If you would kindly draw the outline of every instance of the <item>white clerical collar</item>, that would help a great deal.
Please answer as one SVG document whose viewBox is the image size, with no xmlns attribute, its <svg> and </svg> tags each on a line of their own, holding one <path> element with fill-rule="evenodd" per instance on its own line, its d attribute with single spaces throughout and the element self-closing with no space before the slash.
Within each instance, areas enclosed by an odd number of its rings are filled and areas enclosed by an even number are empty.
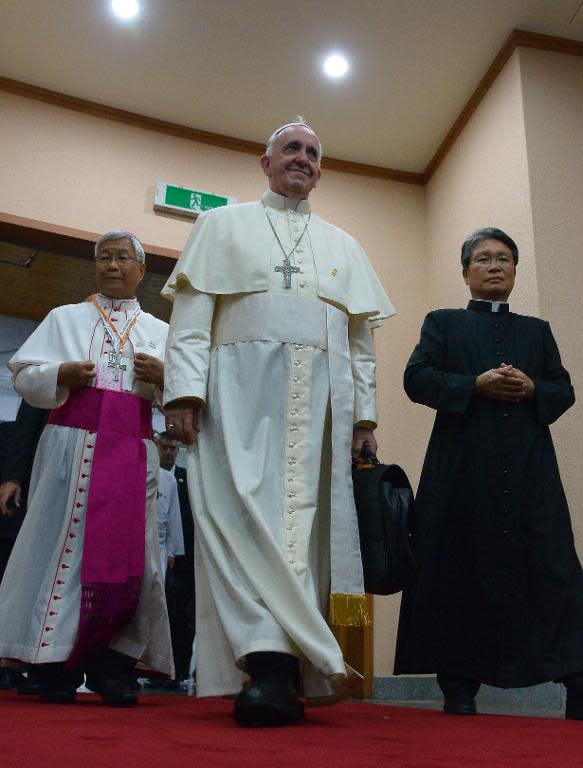
<svg viewBox="0 0 583 768">
<path fill-rule="evenodd" d="M 307 199 L 297 200 L 283 196 L 268 189 L 264 194 L 262 198 L 263 202 L 265 205 L 275 209 L 282 210 L 289 209 L 294 210 L 301 214 L 306 214 L 310 212 L 310 205 Z"/>
<path fill-rule="evenodd" d="M 115 307 L 125 311 L 131 311 L 138 308 L 139 306 L 138 300 L 134 297 L 130 299 L 114 299 L 99 293 L 94 295 L 94 297 L 98 304 L 105 310 L 111 310 Z"/>
<path fill-rule="evenodd" d="M 478 301 L 490 304 L 491 306 L 490 310 L 492 313 L 496 313 L 500 312 L 501 306 L 508 306 L 508 302 L 501 301 L 489 300 L 473 299 L 474 301 Z M 503 309 L 502 311 L 507 311 Z"/>
</svg>

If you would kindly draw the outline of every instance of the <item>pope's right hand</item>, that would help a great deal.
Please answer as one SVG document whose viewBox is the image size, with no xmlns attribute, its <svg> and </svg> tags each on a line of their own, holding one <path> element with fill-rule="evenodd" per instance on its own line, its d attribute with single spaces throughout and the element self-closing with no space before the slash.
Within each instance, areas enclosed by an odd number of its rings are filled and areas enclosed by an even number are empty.
<svg viewBox="0 0 583 768">
<path fill-rule="evenodd" d="M 0 486 L 0 511 L 2 515 L 11 516 L 13 512 L 8 505 L 12 499 L 16 508 L 20 508 L 21 494 L 21 489 L 20 484 L 13 481 L 4 481 Z"/>
<path fill-rule="evenodd" d="M 193 445 L 199 430 L 198 423 L 198 415 L 201 405 L 200 401 L 192 400 L 177 401 L 166 406 L 164 410 L 166 418 L 166 428 L 169 433 L 174 439 L 187 445 Z"/>
<path fill-rule="evenodd" d="M 95 376 L 95 366 L 93 362 L 89 361 L 68 361 L 60 365 L 57 378 L 57 385 L 66 387 L 72 391 L 77 390 L 89 384 Z"/>
</svg>

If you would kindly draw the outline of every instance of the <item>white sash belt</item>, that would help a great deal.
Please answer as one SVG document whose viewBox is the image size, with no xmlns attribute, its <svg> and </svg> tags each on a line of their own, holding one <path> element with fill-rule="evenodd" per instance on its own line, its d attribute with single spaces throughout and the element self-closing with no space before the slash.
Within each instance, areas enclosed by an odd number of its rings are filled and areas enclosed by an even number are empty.
<svg viewBox="0 0 583 768">
<path fill-rule="evenodd" d="M 272 341 L 302 344 L 327 350 L 326 305 L 321 301 L 317 301 L 298 296 L 261 292 L 236 296 L 221 296 L 215 311 L 213 322 L 211 346 L 248 341 Z"/>
<path fill-rule="evenodd" d="M 331 543 L 331 594 L 362 595 L 364 591 L 359 537 L 351 474 L 351 453 L 354 406 L 354 386 L 348 338 L 348 317 L 345 312 L 327 303 L 290 295 L 261 292 L 236 296 L 222 296 L 215 312 L 212 333 L 212 346 L 248 341 L 273 341 L 308 345 L 328 351 L 332 421 Z"/>
</svg>

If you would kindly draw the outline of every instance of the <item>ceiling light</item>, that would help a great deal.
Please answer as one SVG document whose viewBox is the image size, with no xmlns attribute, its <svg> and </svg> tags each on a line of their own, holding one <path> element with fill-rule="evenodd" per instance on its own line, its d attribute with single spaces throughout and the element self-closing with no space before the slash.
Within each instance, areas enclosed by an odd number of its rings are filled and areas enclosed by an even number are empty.
<svg viewBox="0 0 583 768">
<path fill-rule="evenodd" d="M 139 8 L 137 0 L 112 0 L 112 9 L 120 18 L 127 19 L 133 18 L 138 12 Z"/>
<path fill-rule="evenodd" d="M 324 71 L 329 77 L 336 78 L 342 78 L 348 71 L 348 63 L 345 57 L 339 54 L 332 54 L 325 59 L 324 66 Z"/>
</svg>

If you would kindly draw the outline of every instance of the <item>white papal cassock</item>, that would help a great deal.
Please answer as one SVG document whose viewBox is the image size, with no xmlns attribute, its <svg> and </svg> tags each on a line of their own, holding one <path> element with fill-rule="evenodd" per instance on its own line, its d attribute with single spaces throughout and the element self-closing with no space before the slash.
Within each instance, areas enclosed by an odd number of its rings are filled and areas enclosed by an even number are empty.
<svg viewBox="0 0 583 768">
<path fill-rule="evenodd" d="M 35 458 L 31 480 L 27 514 L 16 542 L 0 588 L 0 656 L 35 664 L 67 661 L 75 644 L 79 623 L 81 587 L 80 580 L 85 520 L 85 499 L 91 475 L 92 434 L 86 430 L 48 424 L 42 433 Z M 90 301 L 79 304 L 63 306 L 53 310 L 9 362 L 16 390 L 33 406 L 50 409 L 60 406 L 68 399 L 68 389 L 56 386 L 59 365 L 67 360 L 107 362 L 110 345 L 97 309 Z M 108 647 L 139 660 L 149 669 L 173 675 L 173 662 L 159 554 L 155 501 L 159 466 L 157 448 L 147 439 L 146 558 L 137 611 L 129 625 L 115 635 Z M 122 390 L 152 401 L 157 393 L 156 386 L 133 378 L 133 358 L 138 351 L 163 359 L 168 325 L 147 313 L 141 311 L 123 350 Z M 110 299 L 99 294 L 95 299 L 120 332 L 140 309 L 137 300 Z M 118 469 L 121 477 L 125 469 L 121 465 Z M 110 482 L 115 486 L 116 476 Z"/>
<path fill-rule="evenodd" d="M 374 352 L 371 327 L 395 312 L 361 248 L 345 233 L 313 215 L 295 254 L 296 267 L 291 289 L 284 288 L 280 270 L 283 254 L 266 217 L 270 217 L 286 253 L 291 251 L 311 214 L 307 200 L 296 204 L 268 190 L 259 202 L 223 208 L 200 216 L 180 260 L 162 293 L 174 300 L 166 357 L 165 402 L 192 396 L 203 402 L 197 441 L 187 454 L 188 479 L 196 526 L 197 694 L 204 696 L 239 692 L 246 653 L 269 650 L 293 654 L 301 658 L 306 696 L 324 696 L 333 692 L 327 678 L 346 673 L 341 651 L 325 619 L 331 592 L 339 598 L 337 606 L 363 593 L 359 543 L 350 476 L 350 448 L 353 424 L 361 421 L 376 425 Z"/>
</svg>

